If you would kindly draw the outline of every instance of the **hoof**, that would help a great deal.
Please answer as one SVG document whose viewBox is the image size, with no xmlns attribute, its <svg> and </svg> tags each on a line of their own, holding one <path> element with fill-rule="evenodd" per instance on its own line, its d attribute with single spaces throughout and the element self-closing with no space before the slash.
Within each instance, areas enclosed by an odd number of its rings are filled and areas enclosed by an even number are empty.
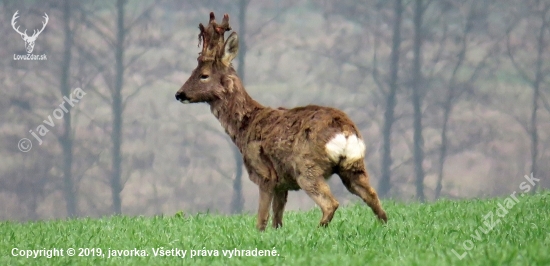
<svg viewBox="0 0 550 266">
<path fill-rule="evenodd" d="M 387 216 L 385 212 L 380 213 L 382 214 L 378 214 L 378 219 L 382 221 L 384 224 L 387 223 Z"/>
</svg>

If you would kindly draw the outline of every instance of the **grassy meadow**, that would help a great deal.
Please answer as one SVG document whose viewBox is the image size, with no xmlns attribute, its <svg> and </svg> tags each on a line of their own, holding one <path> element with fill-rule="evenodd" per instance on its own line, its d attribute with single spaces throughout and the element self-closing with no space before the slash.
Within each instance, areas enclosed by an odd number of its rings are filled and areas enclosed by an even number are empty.
<svg viewBox="0 0 550 266">
<path fill-rule="evenodd" d="M 390 219 L 387 225 L 381 225 L 365 204 L 359 203 L 339 208 L 329 228 L 317 228 L 321 213 L 318 208 L 301 212 L 290 211 L 285 213 L 284 227 L 276 230 L 269 228 L 262 233 L 255 230 L 255 214 L 248 214 L 229 216 L 214 214 L 187 215 L 183 213 L 168 216 L 146 217 L 133 217 L 117 216 L 98 219 L 81 218 L 68 220 L 42 221 L 22 223 L 5 221 L 0 223 L 0 233 L 3 237 L 0 241 L 0 265 L 225 265 L 550 265 L 550 191 L 545 191 L 535 195 L 515 194 L 515 200 L 510 197 L 454 201 L 444 200 L 425 204 L 382 201 Z M 68 256 L 69 248 L 74 248 L 75 255 Z M 36 250 L 32 254 L 26 250 Z"/>
</svg>

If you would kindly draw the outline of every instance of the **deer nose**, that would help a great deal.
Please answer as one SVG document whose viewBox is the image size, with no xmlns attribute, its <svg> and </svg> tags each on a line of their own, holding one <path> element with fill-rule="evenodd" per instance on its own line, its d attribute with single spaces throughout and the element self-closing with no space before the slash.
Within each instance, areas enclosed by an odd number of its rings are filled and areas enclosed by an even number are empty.
<svg viewBox="0 0 550 266">
<path fill-rule="evenodd" d="M 175 95 L 176 100 L 177 100 L 183 103 L 189 103 L 189 99 L 185 94 L 184 92 L 180 91 L 178 91 Z"/>
</svg>

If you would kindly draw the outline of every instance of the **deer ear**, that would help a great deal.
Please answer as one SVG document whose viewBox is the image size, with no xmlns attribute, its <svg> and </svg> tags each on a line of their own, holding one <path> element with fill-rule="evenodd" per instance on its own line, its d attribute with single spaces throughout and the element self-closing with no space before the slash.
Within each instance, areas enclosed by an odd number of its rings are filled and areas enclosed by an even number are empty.
<svg viewBox="0 0 550 266">
<path fill-rule="evenodd" d="M 238 37 L 236 32 L 232 32 L 228 38 L 225 42 L 224 49 L 224 53 L 222 57 L 222 62 L 225 66 L 229 66 L 230 65 L 232 60 L 237 56 L 239 43 L 238 45 Z"/>
</svg>

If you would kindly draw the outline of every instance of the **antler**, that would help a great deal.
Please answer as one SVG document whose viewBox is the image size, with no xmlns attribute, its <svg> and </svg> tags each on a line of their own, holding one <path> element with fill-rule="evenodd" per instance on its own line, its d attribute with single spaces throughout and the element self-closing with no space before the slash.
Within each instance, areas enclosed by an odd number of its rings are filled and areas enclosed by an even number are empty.
<svg viewBox="0 0 550 266">
<path fill-rule="evenodd" d="M 24 33 L 23 33 L 18 30 L 19 29 L 19 25 L 17 28 L 15 27 L 16 23 L 16 19 L 19 18 L 18 13 L 18 9 L 14 14 L 12 18 L 11 24 L 14 30 L 21 35 L 25 35 L 26 37 L 26 29 Z"/>
<path fill-rule="evenodd" d="M 29 37 L 26 33 L 27 30 L 23 31 L 25 32 L 21 32 L 17 29 L 19 29 L 19 26 L 15 27 L 16 23 L 16 19 L 19 18 L 18 13 L 18 9 L 14 14 L 12 18 L 11 24 L 14 30 L 20 34 L 21 35 L 25 35 L 28 39 Z M 43 26 L 37 33 L 36 30 L 33 30 L 33 35 L 29 38 L 37 37 L 45 28 L 49 20 L 49 18 L 47 14 L 45 12 L 45 16 L 42 17 L 45 18 L 45 22 L 42 22 Z"/>
<path fill-rule="evenodd" d="M 221 24 L 217 24 L 215 20 L 215 16 L 213 12 L 211 12 L 208 26 L 205 28 L 201 22 L 199 25 L 200 32 L 199 37 L 199 47 L 202 41 L 203 46 L 202 50 L 198 59 L 201 61 L 212 61 L 214 60 L 223 53 L 224 39 L 224 33 L 231 30 L 229 23 L 229 15 L 225 13 Z"/>
<path fill-rule="evenodd" d="M 47 14 L 45 12 L 45 16 L 42 17 L 45 18 L 45 22 L 42 22 L 43 26 L 41 30 L 40 30 L 36 33 L 34 33 L 36 30 L 33 31 L 33 35 L 30 37 L 37 37 L 45 28 L 45 27 L 47 24 L 49 20 L 49 18 Z"/>
</svg>

